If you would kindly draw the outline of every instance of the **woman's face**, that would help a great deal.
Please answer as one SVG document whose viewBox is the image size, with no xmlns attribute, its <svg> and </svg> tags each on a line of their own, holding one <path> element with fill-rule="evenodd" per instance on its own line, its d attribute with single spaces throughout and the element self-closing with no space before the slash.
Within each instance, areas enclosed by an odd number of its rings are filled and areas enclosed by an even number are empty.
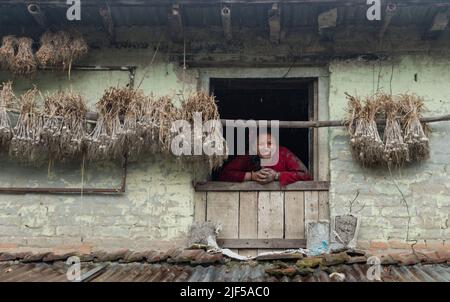
<svg viewBox="0 0 450 302">
<path fill-rule="evenodd" d="M 258 155 L 260 158 L 267 159 L 271 158 L 275 153 L 276 149 L 276 144 L 272 142 L 272 136 L 269 134 L 260 134 L 258 137 Z"/>
</svg>

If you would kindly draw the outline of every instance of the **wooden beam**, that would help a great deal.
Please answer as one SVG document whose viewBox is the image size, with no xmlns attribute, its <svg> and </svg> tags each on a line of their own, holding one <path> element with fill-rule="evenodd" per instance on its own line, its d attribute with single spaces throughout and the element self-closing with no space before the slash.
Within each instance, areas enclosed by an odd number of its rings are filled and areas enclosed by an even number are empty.
<svg viewBox="0 0 450 302">
<path fill-rule="evenodd" d="M 281 20 L 280 7 L 278 3 L 274 3 L 271 8 L 268 12 L 269 28 L 270 34 L 269 36 L 270 42 L 275 43 L 279 43 L 280 39 L 281 27 Z"/>
<path fill-rule="evenodd" d="M 219 192 L 234 191 L 328 191 L 330 186 L 330 182 L 326 181 L 303 181 L 294 183 L 283 187 L 277 182 L 275 182 L 264 185 L 252 181 L 239 183 L 227 182 L 211 181 L 213 182 L 198 182 L 194 184 L 195 190 L 196 192 L 205 191 L 215 191 Z"/>
<path fill-rule="evenodd" d="M 333 35 L 337 24 L 338 10 L 337 8 L 333 8 L 333 9 L 320 13 L 318 17 L 318 27 L 319 35 L 321 35 L 323 39 L 329 40 L 333 40 Z"/>
<path fill-rule="evenodd" d="M 432 23 L 429 28 L 425 33 L 423 37 L 424 40 L 431 39 L 435 39 L 439 37 L 442 33 L 445 29 L 446 30 L 449 23 L 449 17 L 450 13 L 448 9 L 447 10 L 438 12 L 434 17 Z"/>
<path fill-rule="evenodd" d="M 107 5 L 99 8 L 99 13 L 102 18 L 104 26 L 104 27 L 108 33 L 108 35 L 113 41 L 115 38 L 115 30 L 114 23 L 112 18 L 111 11 L 110 7 Z"/>
<path fill-rule="evenodd" d="M 383 25 L 382 26 L 378 34 L 378 35 L 379 40 L 382 40 L 389 26 L 394 15 L 396 14 L 397 10 L 397 5 L 394 3 L 389 3 L 386 7 Z"/>
<path fill-rule="evenodd" d="M 226 248 L 247 249 L 251 248 L 264 249 L 291 249 L 306 248 L 306 239 L 218 239 L 217 241 L 219 246 Z"/>
<path fill-rule="evenodd" d="M 231 9 L 228 7 L 224 6 L 221 10 L 221 15 L 222 25 L 224 33 L 226 40 L 230 40 L 232 39 L 231 24 Z"/>
<path fill-rule="evenodd" d="M 28 3 L 27 9 L 31 16 L 33 17 L 37 24 L 41 26 L 41 27 L 45 27 L 47 22 L 46 16 L 45 13 L 40 6 L 40 5 L 33 3 L 29 4 Z"/>
<path fill-rule="evenodd" d="M 168 22 L 170 34 L 174 42 L 179 42 L 183 41 L 184 30 L 183 29 L 183 25 L 180 6 L 178 4 L 174 4 L 171 8 L 169 13 L 168 16 Z"/>
</svg>

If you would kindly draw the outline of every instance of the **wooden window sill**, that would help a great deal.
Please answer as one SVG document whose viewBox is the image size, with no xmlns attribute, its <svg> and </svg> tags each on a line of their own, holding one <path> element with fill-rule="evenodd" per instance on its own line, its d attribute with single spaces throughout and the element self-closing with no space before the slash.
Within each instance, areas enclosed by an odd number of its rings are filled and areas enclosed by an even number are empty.
<svg viewBox="0 0 450 302">
<path fill-rule="evenodd" d="M 195 191 L 199 192 L 216 191 L 329 191 L 330 181 L 305 181 L 307 182 L 300 181 L 289 185 L 284 187 L 280 186 L 279 182 L 275 182 L 264 185 L 252 181 L 239 183 L 235 182 L 229 182 L 212 181 L 208 182 L 198 182 L 194 184 Z"/>
</svg>

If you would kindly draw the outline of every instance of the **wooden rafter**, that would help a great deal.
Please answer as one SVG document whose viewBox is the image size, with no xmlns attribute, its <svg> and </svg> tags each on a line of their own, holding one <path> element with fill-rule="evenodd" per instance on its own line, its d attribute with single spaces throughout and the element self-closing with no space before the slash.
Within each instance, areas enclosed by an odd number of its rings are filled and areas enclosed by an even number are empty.
<svg viewBox="0 0 450 302">
<path fill-rule="evenodd" d="M 115 29 L 110 7 L 107 5 L 105 6 L 101 6 L 99 9 L 99 13 L 102 18 L 104 26 L 107 31 L 109 36 L 113 39 L 114 39 L 115 35 Z"/>
<path fill-rule="evenodd" d="M 394 15 L 396 14 L 397 10 L 397 5 L 394 3 L 389 3 L 386 7 L 384 19 L 383 24 L 378 34 L 378 38 L 381 40 L 382 40 L 389 26 Z"/>
<path fill-rule="evenodd" d="M 450 13 L 449 9 L 445 9 L 447 10 L 437 12 L 433 19 L 433 20 L 429 28 L 422 38 L 426 39 L 434 39 L 439 37 L 443 31 L 447 29 L 449 23 Z"/>
<path fill-rule="evenodd" d="M 168 15 L 168 22 L 170 34 L 174 42 L 179 42 L 183 40 L 183 34 L 184 32 L 182 19 L 180 6 L 178 4 L 174 4 L 171 8 Z"/>
<path fill-rule="evenodd" d="M 279 43 L 280 39 L 281 27 L 281 19 L 280 6 L 278 3 L 274 3 L 271 8 L 268 12 L 269 26 L 270 33 L 269 38 L 272 43 Z"/>
<path fill-rule="evenodd" d="M 327 40 L 333 40 L 333 36 L 335 29 L 337 25 L 338 9 L 334 8 L 323 12 L 318 15 L 318 31 L 322 38 L 324 38 Z"/>
<path fill-rule="evenodd" d="M 229 7 L 225 6 L 223 6 L 221 10 L 221 15 L 222 25 L 224 33 L 226 40 L 230 40 L 232 39 L 231 24 L 231 10 Z"/>
<path fill-rule="evenodd" d="M 31 16 L 33 17 L 37 24 L 41 26 L 41 27 L 45 27 L 47 22 L 45 13 L 43 9 L 42 9 L 40 5 L 33 3 L 27 5 L 27 9 Z"/>
</svg>

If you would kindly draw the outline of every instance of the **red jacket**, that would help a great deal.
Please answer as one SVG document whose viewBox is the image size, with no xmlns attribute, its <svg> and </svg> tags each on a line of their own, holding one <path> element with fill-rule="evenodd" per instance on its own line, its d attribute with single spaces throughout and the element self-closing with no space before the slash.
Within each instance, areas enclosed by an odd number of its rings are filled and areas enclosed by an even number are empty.
<svg viewBox="0 0 450 302">
<path fill-rule="evenodd" d="M 306 167 L 297 156 L 285 147 L 279 146 L 279 159 L 277 164 L 268 167 L 280 173 L 280 184 L 283 186 L 299 181 L 308 181 L 312 179 Z M 247 155 L 237 157 L 227 164 L 222 171 L 219 177 L 219 181 L 240 182 L 244 181 L 246 171 L 247 172 L 258 170 L 257 164 L 251 160 L 253 156 Z"/>
</svg>

